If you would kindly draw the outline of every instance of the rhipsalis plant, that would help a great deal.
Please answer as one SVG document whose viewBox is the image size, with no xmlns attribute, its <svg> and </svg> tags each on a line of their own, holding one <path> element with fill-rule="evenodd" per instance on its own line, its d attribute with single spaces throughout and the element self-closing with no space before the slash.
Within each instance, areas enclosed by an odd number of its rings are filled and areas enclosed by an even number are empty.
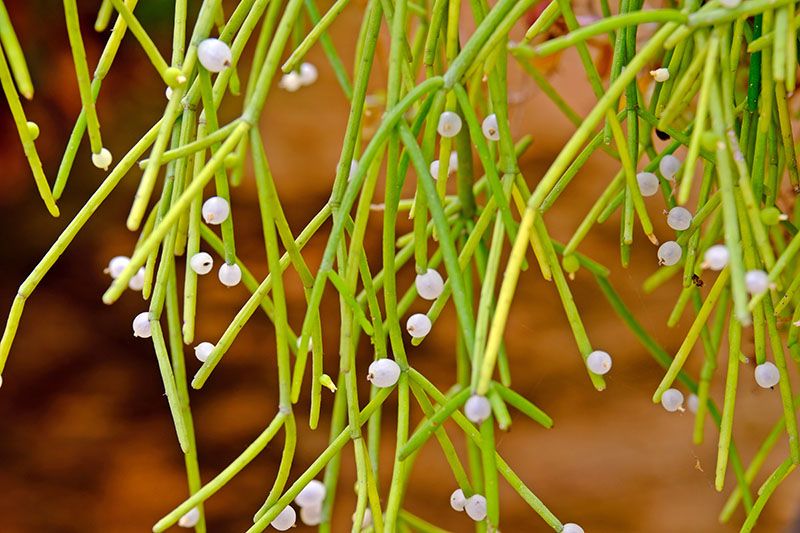
<svg viewBox="0 0 800 533">
<path fill-rule="evenodd" d="M 62 1 L 82 106 L 54 180 L 47 180 L 35 144 L 39 127 L 26 119 L 22 100 L 34 97 L 25 60 L 5 9 L 0 9 L 0 79 L 40 196 L 54 217 L 76 157 L 89 157 L 79 146 L 87 135 L 93 164 L 109 173 L 22 285 L 10 309 L 0 348 L 0 374 L 5 366 L 26 300 L 120 179 L 143 169 L 126 228 L 141 235 L 129 257 L 113 257 L 106 270 L 113 280 L 102 301 L 111 305 L 127 290 L 141 291 L 147 304 L 133 320 L 133 335 L 152 341 L 181 452 L 186 456 L 189 493 L 152 528 L 158 533 L 175 524 L 205 532 L 203 504 L 283 432 L 285 449 L 274 485 L 248 531 L 287 530 L 298 520 L 328 532 L 337 483 L 339 461 L 352 456 L 358 471 L 353 531 L 440 530 L 404 509 L 404 495 L 418 449 L 435 438 L 453 475 L 450 505 L 476 521 L 479 532 L 501 528 L 500 476 L 555 532 L 578 533 L 584 530 L 555 516 L 496 451 L 495 428 L 508 428 L 510 409 L 518 410 L 548 429 L 554 421 L 512 387 L 503 336 L 520 275 L 543 277 L 559 295 L 590 384 L 600 392 L 613 380 L 612 356 L 590 341 L 569 284 L 578 271 L 593 277 L 609 304 L 665 372 L 651 399 L 668 411 L 694 412 L 694 442 L 700 442 L 709 421 L 720 429 L 715 488 L 731 492 L 719 518 L 726 522 L 740 505 L 747 513 L 741 531 L 751 531 L 770 496 L 800 461 L 800 443 L 789 366 L 800 363 L 800 205 L 793 200 L 800 188 L 794 129 L 799 17 L 794 0 L 600 1 L 601 17 L 580 23 L 568 0 L 405 0 L 365 2 L 352 73 L 347 71 L 327 31 L 349 2 L 338 0 L 321 16 L 313 0 L 241 0 L 226 14 L 219 0 L 204 0 L 195 18 L 187 16 L 187 0 L 176 0 L 171 57 L 165 58 L 134 14 L 137 0 L 103 0 L 95 29 L 113 27 L 91 77 L 74 0 Z M 303 58 L 312 47 L 321 46 L 350 109 L 329 200 L 297 235 L 288 224 L 258 127 L 271 90 L 301 91 L 321 74 Z M 200 390 L 233 347 L 239 330 L 259 312 L 274 324 L 280 410 L 253 443 L 213 479 L 200 480 L 188 387 Z M 652 253 L 654 269 L 644 288 L 648 292 L 676 277 L 681 286 L 669 324 L 690 313 L 694 318 L 675 355 L 661 349 L 611 286 L 608 269 L 580 253 L 581 243 L 597 224 L 608 223 L 619 212 L 620 259 L 627 267 L 634 245 Z M 95 104 L 123 39 L 136 39 L 165 85 L 168 98 L 163 113 L 127 152 L 104 145 Z M 516 62 L 576 127 L 543 175 L 523 175 L 517 161 L 532 139 L 511 137 L 507 69 Z M 551 239 L 546 218 L 590 156 L 600 149 L 619 161 L 616 176 L 597 176 L 606 186 L 566 244 Z M 734 406 L 740 381 L 778 390 L 762 401 L 782 403 L 783 415 L 754 457 L 742 457 L 733 440 Z M 257 280 L 236 255 L 232 196 L 243 179 L 256 182 L 269 276 Z M 195 338 L 198 277 L 214 272 L 226 287 L 244 283 L 251 293 L 216 343 Z M 425 342 L 445 306 L 454 306 L 459 325 L 452 338 L 453 386 L 442 391 L 417 370 L 405 347 Z M 597 103 L 582 117 L 551 86 L 539 62 L 570 47 L 577 51 Z M 299 422 L 316 429 L 323 403 L 334 403 L 329 444 L 297 479 L 289 479 Z M 283 272 L 295 270 L 305 289 L 304 320 L 289 325 Z M 390 395 L 397 396 L 396 443 L 378 443 L 381 406 Z M 381 491 L 375 471 L 381 446 L 396 448 L 388 491 Z M 365 133 L 365 106 L 378 91 L 385 107 L 376 130 Z M 449 420 L 460 428 L 470 455 L 466 466 L 441 424 Z M 317 234 L 327 242 L 318 268 L 309 267 L 302 248 Z M 373 69 L 381 31 L 390 37 L 386 80 Z M 774 472 L 761 472 L 765 457 L 784 440 L 789 454 Z M 589 41 L 614 50 L 607 72 L 594 64 Z M 340 315 L 320 317 L 320 302 L 336 293 Z M 381 255 L 365 253 L 366 232 L 382 234 Z M 357 348 L 369 346 L 375 358 L 368 368 L 355 366 Z M 186 346 L 203 363 L 193 377 L 186 378 Z M 690 355 L 705 362 L 696 379 L 683 370 Z M 398 287 L 398 272 L 416 269 L 415 284 Z M 656 237 L 652 221 L 664 211 L 669 230 Z M 299 412 L 295 405 L 303 390 L 310 390 L 310 412 Z M 509 32 L 523 23 L 529 28 L 522 42 L 509 41 Z M 713 399 L 709 393 L 712 380 L 724 381 L 724 397 Z M 418 427 L 409 427 L 412 405 L 426 415 Z M 418 298 L 430 302 L 427 313 L 408 314 Z M 399 235 L 397 221 L 411 217 L 414 230 Z M 337 347 L 323 345 L 323 331 L 340 339 Z M 741 343 L 745 331 L 755 339 L 753 351 Z M 730 466 L 736 483 L 723 486 Z"/>
</svg>

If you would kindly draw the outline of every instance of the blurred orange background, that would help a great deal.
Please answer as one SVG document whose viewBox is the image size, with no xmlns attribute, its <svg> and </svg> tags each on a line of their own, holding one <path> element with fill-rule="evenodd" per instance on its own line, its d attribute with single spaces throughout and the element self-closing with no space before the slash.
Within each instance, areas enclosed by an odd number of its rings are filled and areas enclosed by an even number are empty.
<svg viewBox="0 0 800 533">
<path fill-rule="evenodd" d="M 28 302 L 0 391 L 0 533 L 143 532 L 186 497 L 186 477 L 150 342 L 131 337 L 130 319 L 146 307 L 138 293 L 129 293 L 109 308 L 99 300 L 109 281 L 102 271 L 111 256 L 130 253 L 136 237 L 123 224 L 140 174 L 134 170 L 93 217 Z M 594 346 L 612 352 L 615 364 L 605 393 L 592 390 L 554 288 L 530 269 L 520 280 L 506 337 L 515 388 L 555 418 L 555 429 L 545 430 L 515 412 L 511 430 L 498 436 L 498 451 L 561 520 L 580 523 L 589 532 L 707 532 L 739 530 L 741 511 L 728 526 L 715 520 L 728 493 L 716 494 L 713 485 L 717 433 L 709 421 L 704 446 L 691 445 L 692 414 L 669 414 L 649 400 L 662 372 L 609 307 L 588 272 L 580 271 L 571 286 Z M 296 234 L 328 199 L 347 114 L 347 104 L 319 48 L 308 56 L 320 69 L 319 83 L 293 94 L 272 89 L 261 123 L 266 149 L 289 220 Z M 254 315 L 208 384 L 191 395 L 203 481 L 209 481 L 257 436 L 278 408 L 273 329 L 263 315 Z M 0 318 L 4 319 L 17 287 L 104 176 L 90 164 L 88 143 L 84 142 L 61 204 L 62 218 L 50 219 L 38 197 L 6 105 L 0 105 Z M 42 128 L 37 144 L 49 178 L 53 178 L 80 103 L 60 4 L 38 0 L 6 2 L 31 68 L 37 95 L 25 110 Z M 163 111 L 165 89 L 135 41 L 128 35 L 99 96 L 99 113 L 107 146 L 119 158 Z M 673 354 L 691 318 L 670 331 L 664 323 L 679 290 L 675 283 L 644 295 L 640 282 L 656 268 L 655 249 L 638 233 L 631 268 L 619 268 L 617 218 L 594 230 L 580 251 L 612 268 L 611 280 L 643 324 Z M 511 68 L 512 125 L 515 136 L 533 134 L 534 144 L 521 161 L 528 182 L 534 184 L 569 136 L 573 128 L 521 72 Z M 272 483 L 283 443 L 280 436 L 247 468 L 206 504 L 210 532 L 245 531 Z M 450 510 L 447 498 L 456 485 L 435 442 L 419 453 L 404 507 L 450 531 L 467 531 L 473 526 L 466 516 Z M 566 240 L 616 170 L 613 160 L 598 154 L 589 163 L 545 219 L 554 237 Z M 734 437 L 746 464 L 781 413 L 778 392 L 759 390 L 745 370 L 740 380 Z M 410 362 L 442 388 L 453 384 L 455 316 L 450 308 L 421 347 L 408 346 Z M 253 181 L 248 179 L 232 193 L 239 253 L 259 279 L 267 274 Z M 212 276 L 201 280 L 197 339 L 215 341 L 249 294 L 243 286 L 225 290 Z M 551 81 L 580 113 L 588 112 L 594 102 L 576 57 L 568 53 L 552 68 Z M 757 531 L 787 531 L 797 512 L 800 484 L 795 474 L 780 487 L 762 515 Z M 501 529 L 505 532 L 547 532 L 547 527 L 502 480 Z M 292 480 L 312 462 L 328 442 L 326 416 L 316 432 L 308 431 L 306 397 L 298 406 L 300 436 Z M 163 51 L 169 49 L 172 7 L 144 1 L 136 13 Z M 355 477 L 350 447 L 345 450 L 333 531 L 349 530 Z M 332 27 L 331 35 L 348 66 L 364 5 L 355 1 Z M 81 2 L 82 24 L 91 68 L 108 36 L 91 31 L 98 2 Z M 391 397 L 384 411 L 382 485 L 389 486 L 396 402 Z M 301 287 L 293 273 L 287 275 L 291 323 L 298 328 L 304 312 Z M 336 326 L 325 337 L 327 373 L 336 374 Z M 306 249 L 311 265 L 317 265 L 325 240 L 321 234 Z M 788 453 L 784 437 L 762 472 L 771 471 Z M 379 263 L 379 233 L 367 238 L 374 271 Z M 386 62 L 379 56 L 374 71 L 376 88 L 385 78 Z M 337 317 L 337 303 L 329 298 L 323 316 Z M 371 355 L 364 343 L 359 365 L 363 374 Z M 189 374 L 199 367 L 189 347 L 186 352 Z M 719 403 L 721 374 L 718 369 L 712 394 Z M 407 287 L 414 274 L 406 268 L 398 286 Z M 661 199 L 650 199 L 651 214 L 662 212 Z M 330 412 L 333 396 L 324 390 L 323 411 Z M 696 375 L 701 356 L 695 353 L 688 364 Z M 450 435 L 463 452 L 462 437 L 451 427 Z M 240 101 L 234 98 L 226 118 L 234 117 Z M 380 228 L 380 213 L 374 213 L 371 227 Z"/>
</svg>

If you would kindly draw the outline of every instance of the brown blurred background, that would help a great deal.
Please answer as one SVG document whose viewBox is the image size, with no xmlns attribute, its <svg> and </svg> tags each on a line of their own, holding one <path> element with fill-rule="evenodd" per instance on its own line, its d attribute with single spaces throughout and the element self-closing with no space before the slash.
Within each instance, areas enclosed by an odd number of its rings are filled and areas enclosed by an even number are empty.
<svg viewBox="0 0 800 533">
<path fill-rule="evenodd" d="M 146 307 L 137 293 L 128 293 L 113 307 L 104 307 L 99 298 L 110 280 L 101 272 L 112 255 L 128 254 L 136 239 L 123 226 L 139 175 L 133 171 L 91 220 L 28 302 L 0 393 L 0 533 L 142 532 L 186 497 L 185 475 L 150 342 L 131 337 L 130 319 Z M 733 525 L 722 526 L 715 520 L 725 498 L 712 488 L 717 435 L 707 423 L 706 445 L 691 445 L 692 415 L 667 413 L 649 400 L 662 372 L 609 308 L 588 274 L 580 271 L 571 285 L 594 346 L 614 354 L 607 392 L 595 393 L 586 376 L 554 288 L 530 271 L 522 276 L 506 334 L 515 388 L 555 418 L 555 429 L 546 431 L 516 413 L 511 431 L 498 435 L 498 451 L 561 520 L 578 522 L 589 532 L 641 532 L 656 533 L 736 531 L 743 515 L 736 514 Z M 321 70 L 318 84 L 291 94 L 273 88 L 261 123 L 268 154 L 291 225 L 297 232 L 328 199 L 348 107 L 318 47 L 308 56 Z M 247 446 L 274 414 L 277 400 L 273 329 L 263 315 L 256 314 L 204 389 L 191 393 L 203 479 L 209 481 Z M 50 219 L 38 197 L 6 106 L 0 104 L 0 269 L 0 319 L 4 320 L 16 288 L 104 176 L 89 163 L 88 142 L 83 145 L 62 202 L 62 218 Z M 37 95 L 25 110 L 42 128 L 37 145 L 51 179 L 80 105 L 60 4 L 43 0 L 6 2 L 30 64 Z M 100 94 L 99 111 L 105 142 L 118 159 L 164 108 L 163 86 L 134 40 L 128 35 Z M 638 233 L 632 269 L 619 268 L 616 218 L 594 231 L 581 250 L 612 268 L 611 279 L 638 317 L 670 353 L 675 351 L 690 320 L 669 331 L 664 324 L 679 289 L 671 284 L 648 296 L 640 289 L 642 280 L 656 268 L 655 249 Z M 510 71 L 514 136 L 532 133 L 535 143 L 523 159 L 524 175 L 534 184 L 573 128 L 516 68 Z M 245 470 L 206 504 L 210 532 L 243 532 L 271 485 L 282 445 L 279 437 Z M 469 531 L 472 522 L 449 509 L 448 496 L 456 485 L 436 444 L 432 443 L 418 456 L 406 502 L 407 509 L 452 531 Z M 757 389 L 747 371 L 741 373 L 734 437 L 746 463 L 780 413 L 779 393 Z M 554 237 L 566 239 L 617 168 L 607 157 L 596 156 L 546 218 Z M 443 388 L 452 384 L 454 314 L 449 309 L 420 348 L 408 347 L 410 362 Z M 227 291 L 211 276 L 201 279 L 197 339 L 215 341 L 248 295 L 242 286 Z M 253 182 L 248 180 L 232 194 L 239 252 L 260 279 L 266 274 Z M 587 112 L 594 103 L 575 56 L 566 55 L 552 67 L 551 80 L 579 112 Z M 786 531 L 796 512 L 800 486 L 795 475 L 781 486 L 762 515 L 758 531 Z M 507 485 L 501 483 L 503 532 L 537 532 L 549 529 Z M 301 436 L 293 478 L 309 464 L 327 443 L 327 422 L 316 433 L 307 431 L 307 402 L 297 406 Z M 165 52 L 170 44 L 171 5 L 144 1 L 136 13 Z M 346 65 L 350 64 L 363 5 L 356 1 L 330 30 Z M 348 447 L 341 479 L 334 531 L 349 530 L 354 472 Z M 81 2 L 82 25 L 92 69 L 107 36 L 91 31 L 97 2 Z M 391 463 L 395 405 L 390 398 L 384 417 L 384 487 Z M 294 274 L 287 275 L 292 325 L 298 327 L 303 316 L 302 293 Z M 326 336 L 326 371 L 337 370 L 335 327 Z M 325 240 L 317 238 L 307 247 L 309 261 L 316 266 Z M 379 234 L 368 239 L 374 270 L 379 263 Z M 771 470 L 787 453 L 783 440 L 763 471 Z M 375 67 L 376 87 L 385 79 L 386 63 L 379 57 Z M 649 202 L 653 215 L 662 212 L 661 199 Z M 333 396 L 324 394 L 322 408 L 329 412 Z M 365 369 L 370 355 L 364 345 L 360 368 Z M 410 284 L 412 272 L 405 270 L 399 286 Z M 199 365 L 188 349 L 189 373 Z M 335 318 L 336 302 L 329 300 L 326 309 Z M 696 372 L 699 357 L 695 354 L 688 365 Z M 719 370 L 713 395 L 720 400 Z M 463 439 L 451 428 L 451 435 L 460 447 Z M 658 236 L 670 235 L 662 222 Z"/>
</svg>

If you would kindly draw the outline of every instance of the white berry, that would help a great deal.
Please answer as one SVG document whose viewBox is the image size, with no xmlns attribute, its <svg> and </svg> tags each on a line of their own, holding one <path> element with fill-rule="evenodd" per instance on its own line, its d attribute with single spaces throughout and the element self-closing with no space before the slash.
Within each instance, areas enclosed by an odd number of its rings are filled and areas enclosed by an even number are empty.
<svg viewBox="0 0 800 533">
<path fill-rule="evenodd" d="M 693 217 L 691 212 L 683 207 L 679 206 L 674 207 L 668 212 L 667 221 L 668 226 L 673 229 L 679 231 L 683 231 L 689 228 Z"/>
<path fill-rule="evenodd" d="M 460 512 L 464 511 L 465 506 L 466 502 L 466 498 L 464 494 L 462 489 L 458 488 L 451 494 L 450 499 L 450 504 L 453 509 Z"/>
<path fill-rule="evenodd" d="M 199 521 L 200 517 L 200 513 L 198 507 L 194 507 L 179 519 L 178 524 L 179 527 L 188 528 L 193 528 Z"/>
<path fill-rule="evenodd" d="M 479 424 L 488 419 L 491 414 L 491 405 L 488 399 L 484 396 L 474 394 L 465 402 L 464 411 L 467 419 L 476 424 Z"/>
<path fill-rule="evenodd" d="M 393 359 L 383 358 L 372 362 L 369 367 L 367 378 L 373 385 L 380 388 L 391 387 L 398 381 L 401 371 L 400 367 Z"/>
<path fill-rule="evenodd" d="M 171 100 L 173 92 L 173 91 L 172 87 L 167 86 L 165 90 L 165 95 L 167 100 Z"/>
<path fill-rule="evenodd" d="M 145 281 L 145 268 L 141 267 L 137 272 L 130 280 L 128 284 L 129 288 L 135 291 L 139 291 L 143 290 L 144 285 Z"/>
<path fill-rule="evenodd" d="M 484 520 L 487 514 L 487 505 L 486 498 L 479 494 L 475 494 L 467 499 L 465 503 L 464 509 L 469 517 L 473 520 L 477 522 Z"/>
<path fill-rule="evenodd" d="M 322 509 L 321 504 L 317 506 L 309 506 L 301 508 L 299 514 L 300 519 L 305 525 L 310 526 L 314 526 L 319 525 L 322 521 Z"/>
<path fill-rule="evenodd" d="M 682 256 L 682 250 L 679 244 L 674 241 L 666 241 L 658 248 L 657 255 L 659 260 L 659 264 L 669 266 L 677 264 Z"/>
<path fill-rule="evenodd" d="M 195 347 L 194 350 L 196 358 L 201 362 L 205 362 L 208 358 L 215 346 L 215 345 L 209 342 L 202 342 Z"/>
<path fill-rule="evenodd" d="M 565 523 L 560 533 L 584 533 L 584 529 L 580 526 L 574 523 Z"/>
<path fill-rule="evenodd" d="M 670 71 L 666 68 L 662 67 L 655 70 L 649 71 L 654 80 L 659 83 L 667 81 L 670 77 Z"/>
<path fill-rule="evenodd" d="M 204 275 L 210 272 L 213 267 L 213 259 L 211 255 L 205 252 L 200 252 L 193 255 L 190 259 L 190 267 L 197 275 Z"/>
<path fill-rule="evenodd" d="M 452 174 L 456 172 L 458 168 L 458 153 L 455 151 L 451 151 L 449 158 L 449 162 L 448 169 L 449 174 Z"/>
<path fill-rule="evenodd" d="M 495 114 L 491 114 L 486 117 L 482 123 L 482 131 L 484 136 L 487 140 L 494 141 L 498 141 L 500 138 L 497 118 Z"/>
<path fill-rule="evenodd" d="M 295 71 L 292 71 L 283 75 L 279 83 L 279 87 L 289 92 L 295 92 L 303 86 L 303 81 L 300 74 Z"/>
<path fill-rule="evenodd" d="M 684 398 L 682 393 L 678 390 L 673 388 L 670 388 L 663 393 L 661 399 L 661 403 L 664 409 L 670 412 L 674 412 L 680 409 L 683 403 Z"/>
<path fill-rule="evenodd" d="M 311 480 L 300 492 L 295 498 L 295 503 L 301 507 L 318 506 L 322 504 L 326 495 L 326 487 L 320 480 Z"/>
<path fill-rule="evenodd" d="M 659 180 L 657 176 L 650 172 L 639 172 L 637 175 L 637 180 L 640 191 L 643 197 L 650 197 L 656 194 L 659 189 Z"/>
<path fill-rule="evenodd" d="M 420 313 L 412 314 L 407 321 L 406 328 L 409 334 L 414 338 L 421 338 L 426 336 L 431 331 L 432 323 L 427 315 Z"/>
<path fill-rule="evenodd" d="M 296 511 L 290 506 L 286 506 L 273 520 L 271 523 L 272 527 L 279 531 L 285 531 L 293 527 L 296 522 Z"/>
<path fill-rule="evenodd" d="M 301 64 L 299 73 L 300 79 L 303 85 L 306 86 L 310 85 L 316 82 L 318 78 L 318 71 L 315 65 L 311 63 L 305 62 Z"/>
<path fill-rule="evenodd" d="M 359 164 L 357 160 L 353 159 L 352 161 L 351 159 L 350 169 L 348 177 L 348 181 L 352 180 L 353 178 L 356 174 L 358 172 Z"/>
<path fill-rule="evenodd" d="M 429 268 L 424 274 L 418 274 L 415 279 L 415 287 L 420 297 L 426 300 L 435 300 L 442 294 L 444 287 L 444 281 L 441 275 L 434 269 Z"/>
<path fill-rule="evenodd" d="M 440 167 L 440 163 L 438 159 L 432 161 L 429 167 L 429 170 L 431 175 L 434 179 L 438 179 L 439 171 Z"/>
<path fill-rule="evenodd" d="M 102 148 L 99 153 L 93 153 L 91 157 L 93 165 L 98 168 L 105 170 L 107 171 L 113 160 L 111 152 L 106 148 Z"/>
<path fill-rule="evenodd" d="M 681 165 L 681 161 L 676 157 L 670 154 L 663 157 L 659 162 L 659 170 L 664 178 L 671 179 L 677 172 Z"/>
<path fill-rule="evenodd" d="M 198 46 L 198 59 L 202 66 L 211 72 L 220 72 L 231 65 L 232 59 L 232 53 L 230 48 L 227 43 L 215 38 L 209 38 L 202 41 Z"/>
<path fill-rule="evenodd" d="M 126 256 L 114 256 L 109 262 L 106 272 L 114 279 L 118 278 L 126 268 L 130 262 L 130 258 Z"/>
<path fill-rule="evenodd" d="M 216 225 L 220 224 L 226 220 L 230 213 L 230 207 L 227 200 L 219 196 L 215 196 L 207 199 L 202 206 L 202 216 L 206 223 Z"/>
<path fill-rule="evenodd" d="M 745 275 L 745 284 L 748 292 L 753 295 L 762 294 L 768 290 L 770 285 L 769 279 L 767 273 L 762 270 L 750 270 Z"/>
<path fill-rule="evenodd" d="M 699 407 L 699 399 L 697 395 L 692 392 L 688 397 L 687 402 L 687 406 L 690 412 L 696 413 Z"/>
<path fill-rule="evenodd" d="M 242 276 L 240 267 L 236 264 L 229 264 L 225 263 L 219 268 L 218 275 L 219 279 L 222 284 L 228 287 L 234 287 L 240 283 Z"/>
<path fill-rule="evenodd" d="M 704 260 L 703 267 L 716 271 L 722 270 L 728 263 L 729 259 L 729 251 L 725 245 L 718 244 L 712 246 L 707 249 L 704 255 Z"/>
<path fill-rule="evenodd" d="M 754 373 L 755 380 L 760 387 L 765 388 L 771 388 L 778 384 L 780 377 L 779 371 L 775 364 L 771 362 L 766 362 L 757 366 L 756 367 Z"/>
<path fill-rule="evenodd" d="M 603 375 L 609 372 L 612 366 L 612 358 L 607 352 L 599 350 L 595 350 L 588 355 L 586 361 L 586 365 L 589 370 L 595 374 Z"/>
<path fill-rule="evenodd" d="M 134 337 L 147 338 L 151 337 L 151 327 L 149 315 L 149 312 L 142 312 L 135 317 L 132 324 L 133 330 Z"/>
<path fill-rule="evenodd" d="M 437 130 L 440 135 L 447 138 L 454 137 L 460 132 L 462 125 L 462 121 L 459 115 L 451 111 L 446 111 L 441 114 L 439 118 Z"/>
</svg>

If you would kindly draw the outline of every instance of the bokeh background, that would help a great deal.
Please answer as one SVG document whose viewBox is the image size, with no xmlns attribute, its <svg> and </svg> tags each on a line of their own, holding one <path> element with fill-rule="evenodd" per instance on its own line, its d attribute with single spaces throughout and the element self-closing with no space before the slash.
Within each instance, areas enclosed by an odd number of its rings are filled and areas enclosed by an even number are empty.
<svg viewBox="0 0 800 533">
<path fill-rule="evenodd" d="M 138 293 L 129 293 L 109 308 L 99 300 L 109 281 L 102 271 L 111 256 L 129 253 L 137 237 L 123 227 L 139 174 L 133 171 L 99 210 L 30 299 L 0 389 L 0 532 L 142 532 L 186 497 L 185 475 L 150 342 L 131 337 L 130 319 L 146 307 Z M 717 435 L 709 422 L 704 446 L 691 445 L 692 415 L 667 413 L 649 400 L 662 372 L 609 308 L 589 274 L 580 271 L 571 285 L 594 346 L 613 353 L 614 365 L 606 392 L 596 393 L 589 384 L 554 288 L 531 271 L 522 276 L 506 334 L 515 387 L 555 418 L 555 429 L 545 430 L 514 412 L 511 430 L 498 435 L 498 450 L 561 520 L 581 523 L 588 532 L 709 532 L 738 530 L 741 512 L 729 526 L 715 520 L 726 497 L 712 488 Z M 298 232 L 328 198 L 345 123 L 347 105 L 318 47 L 308 56 L 320 69 L 319 83 L 291 94 L 272 88 L 261 124 L 267 152 L 291 226 Z M 206 386 L 191 397 L 204 482 L 212 478 L 257 436 L 277 409 L 273 328 L 263 315 L 256 314 Z M 50 219 L 38 198 L 5 104 L 0 105 L 0 317 L 4 321 L 16 288 L 104 176 L 89 163 L 88 143 L 83 144 L 62 203 L 62 218 Z M 80 104 L 60 4 L 45 0 L 6 1 L 29 61 L 37 93 L 25 111 L 42 127 L 37 146 L 49 177 L 53 177 Z M 134 40 L 128 35 L 101 92 L 99 111 L 105 142 L 118 158 L 151 125 L 164 107 L 163 86 Z M 631 269 L 619 268 L 617 218 L 593 231 L 581 250 L 612 268 L 611 280 L 649 331 L 672 353 L 691 321 L 687 317 L 672 331 L 664 325 L 679 288 L 670 284 L 649 295 L 640 290 L 642 280 L 656 268 L 655 249 L 638 233 Z M 521 72 L 510 69 L 513 134 L 532 134 L 535 142 L 522 161 L 525 177 L 534 184 L 568 137 L 573 128 Z M 282 447 L 280 436 L 254 462 L 206 504 L 210 532 L 245 531 L 272 483 Z M 464 514 L 450 511 L 447 498 L 456 485 L 436 444 L 432 442 L 418 457 L 407 496 L 407 509 L 452 531 L 468 531 L 472 524 Z M 593 158 L 546 218 L 554 237 L 566 239 L 617 168 L 601 154 Z M 736 410 L 735 441 L 746 461 L 780 414 L 778 392 L 759 390 L 743 370 Z M 245 288 L 225 289 L 211 275 L 200 280 L 198 340 L 216 340 L 248 295 Z M 452 384 L 454 316 L 450 308 L 421 347 L 408 349 L 411 363 L 443 388 Z M 251 178 L 232 192 L 239 252 L 259 278 L 267 274 Z M 587 112 L 594 102 L 575 56 L 567 54 L 546 66 L 553 83 L 579 112 Z M 799 483 L 796 475 L 781 486 L 762 515 L 758 531 L 787 531 L 798 510 Z M 546 526 L 508 486 L 501 483 L 503 532 L 546 532 Z M 317 432 L 307 431 L 307 401 L 298 404 L 300 438 L 293 475 L 299 474 L 326 445 L 326 416 Z M 136 13 L 164 51 L 170 46 L 170 3 L 143 1 Z M 354 1 L 330 30 L 343 59 L 349 66 L 364 1 Z M 351 449 L 346 449 L 333 531 L 349 531 L 354 477 Z M 95 64 L 107 36 L 91 30 L 98 2 L 79 2 L 90 65 Z M 383 486 L 391 463 L 394 408 L 390 398 L 385 415 Z M 288 274 L 291 321 L 297 327 L 303 317 L 302 292 L 295 276 Z M 335 327 L 325 339 L 327 372 L 337 369 Z M 368 248 L 378 264 L 380 215 L 374 214 Z M 317 265 L 325 239 L 315 238 L 307 247 L 308 261 Z M 386 77 L 385 55 L 380 55 L 374 70 L 376 89 Z M 783 440 L 763 470 L 770 471 L 788 452 Z M 331 299 L 324 310 L 334 321 L 338 305 Z M 371 356 L 365 345 L 359 362 L 364 370 Z M 412 282 L 412 271 L 405 270 L 399 286 Z M 199 365 L 186 349 L 190 374 Z M 651 201 L 652 214 L 664 209 L 660 199 Z M 324 394 L 323 410 L 330 411 L 332 395 Z M 226 116 L 233 117 L 239 105 L 235 98 Z M 688 365 L 696 371 L 700 356 L 695 354 Z M 658 236 L 669 235 L 661 219 Z M 714 396 L 721 398 L 718 371 Z M 449 427 L 459 447 L 463 439 Z"/>
</svg>

